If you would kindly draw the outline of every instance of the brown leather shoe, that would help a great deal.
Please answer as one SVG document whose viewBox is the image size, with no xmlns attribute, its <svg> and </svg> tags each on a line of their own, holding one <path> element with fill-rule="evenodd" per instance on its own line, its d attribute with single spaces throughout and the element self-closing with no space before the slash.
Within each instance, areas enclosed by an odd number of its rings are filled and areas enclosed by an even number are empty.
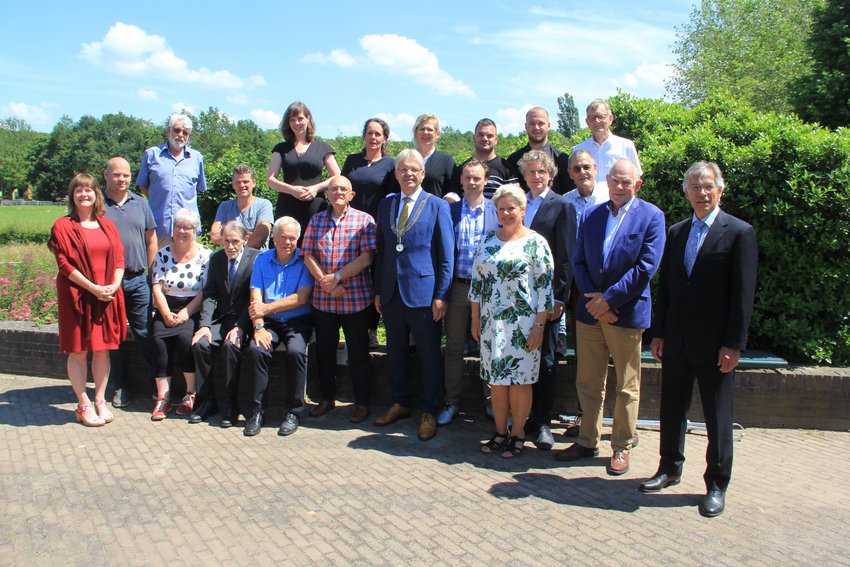
<svg viewBox="0 0 850 567">
<path fill-rule="evenodd" d="M 312 417 L 320 417 L 325 415 L 335 408 L 335 401 L 322 400 L 318 405 L 311 409 L 309 415 Z"/>
<path fill-rule="evenodd" d="M 421 441 L 427 441 L 436 436 L 437 428 L 436 417 L 432 414 L 424 412 L 421 415 L 419 428 L 418 432 L 418 436 Z"/>
<path fill-rule="evenodd" d="M 610 462 L 606 468 L 608 474 L 616 476 L 626 473 L 629 469 L 629 452 L 622 450 L 615 450 Z"/>
<path fill-rule="evenodd" d="M 370 412 L 369 408 L 365 406 L 360 405 L 356 405 L 350 417 L 350 422 L 355 423 L 359 423 L 363 422 L 369 418 Z"/>
<path fill-rule="evenodd" d="M 594 457 L 598 455 L 598 448 L 586 448 L 577 443 L 575 443 L 566 448 L 556 453 L 555 458 L 559 461 L 574 461 L 583 458 Z"/>
<path fill-rule="evenodd" d="M 399 419 L 410 417 L 411 413 L 410 408 L 401 405 L 395 402 L 388 410 L 373 422 L 375 426 L 385 426 L 393 423 Z"/>
</svg>

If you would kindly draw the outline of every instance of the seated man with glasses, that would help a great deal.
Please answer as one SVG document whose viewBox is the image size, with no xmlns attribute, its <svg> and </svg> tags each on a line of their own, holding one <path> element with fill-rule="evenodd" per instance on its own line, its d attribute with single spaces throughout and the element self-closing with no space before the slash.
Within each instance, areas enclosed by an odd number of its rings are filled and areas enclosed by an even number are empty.
<svg viewBox="0 0 850 567">
<path fill-rule="evenodd" d="M 614 119 L 608 101 L 601 99 L 595 99 L 587 107 L 585 121 L 593 136 L 572 148 L 572 153 L 582 150 L 589 151 L 597 166 L 597 170 L 595 178 L 597 184 L 606 184 L 606 177 L 614 163 L 621 159 L 628 159 L 634 163 L 638 177 L 642 177 L 642 170 L 635 145 L 631 140 L 614 135 L 610 129 Z"/>
</svg>

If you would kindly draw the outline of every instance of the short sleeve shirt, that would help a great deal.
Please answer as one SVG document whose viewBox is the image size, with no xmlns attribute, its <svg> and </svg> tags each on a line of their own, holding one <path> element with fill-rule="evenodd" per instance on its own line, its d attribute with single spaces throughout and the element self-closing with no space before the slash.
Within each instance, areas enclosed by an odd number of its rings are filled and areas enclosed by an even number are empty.
<svg viewBox="0 0 850 567">
<path fill-rule="evenodd" d="M 263 303 L 272 303 L 297 292 L 298 288 L 313 287 L 313 278 L 303 261 L 298 248 L 290 260 L 284 265 L 277 259 L 277 250 L 271 249 L 258 255 L 253 266 L 250 288 L 261 290 Z M 265 318 L 280 323 L 284 323 L 293 318 L 310 314 L 310 305 L 306 303 L 292 310 L 268 314 Z"/>
</svg>

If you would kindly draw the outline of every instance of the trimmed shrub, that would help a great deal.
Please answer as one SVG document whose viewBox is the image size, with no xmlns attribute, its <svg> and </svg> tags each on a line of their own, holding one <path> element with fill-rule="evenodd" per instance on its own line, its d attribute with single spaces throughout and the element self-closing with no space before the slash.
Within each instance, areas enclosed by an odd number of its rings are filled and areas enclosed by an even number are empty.
<svg viewBox="0 0 850 567">
<path fill-rule="evenodd" d="M 695 160 L 717 161 L 726 180 L 722 209 L 754 225 L 759 245 L 758 284 L 749 347 L 771 350 L 792 360 L 844 364 L 850 363 L 850 295 L 847 291 L 850 272 L 850 131 L 843 129 L 835 132 L 801 122 L 797 117 L 758 112 L 729 96 L 716 96 L 692 108 L 657 100 L 637 99 L 622 93 L 611 100 L 617 134 L 633 138 L 640 152 L 645 181 L 640 195 L 663 209 L 670 225 L 691 215 L 691 209 L 681 192 L 682 174 Z"/>
</svg>

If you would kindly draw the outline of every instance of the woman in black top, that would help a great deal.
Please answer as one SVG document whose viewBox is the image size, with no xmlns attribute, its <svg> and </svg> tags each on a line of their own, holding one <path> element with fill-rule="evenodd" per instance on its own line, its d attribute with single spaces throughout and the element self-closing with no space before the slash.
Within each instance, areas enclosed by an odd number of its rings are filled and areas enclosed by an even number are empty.
<svg viewBox="0 0 850 567">
<path fill-rule="evenodd" d="M 287 214 L 298 220 L 302 227 L 302 235 L 312 215 L 324 208 L 325 202 L 321 194 L 327 187 L 330 177 L 340 174 L 340 169 L 336 161 L 333 148 L 325 142 L 314 140 L 315 126 L 311 112 L 303 102 L 294 102 L 286 109 L 279 129 L 285 141 L 278 143 L 273 149 L 267 176 L 267 182 L 269 187 L 279 192 L 275 213 L 275 219 Z M 322 176 L 323 169 L 327 169 L 329 178 L 323 181 Z M 283 170 L 283 180 L 278 179 L 278 173 Z"/>
<path fill-rule="evenodd" d="M 424 190 L 441 198 L 445 193 L 451 191 L 451 181 L 453 177 L 455 166 L 454 160 L 450 155 L 436 150 L 435 145 L 441 134 L 439 126 L 439 119 L 432 113 L 426 113 L 421 115 L 416 119 L 413 130 L 414 141 L 416 148 L 422 156 L 425 162 L 425 177 L 422 184 Z"/>
</svg>

